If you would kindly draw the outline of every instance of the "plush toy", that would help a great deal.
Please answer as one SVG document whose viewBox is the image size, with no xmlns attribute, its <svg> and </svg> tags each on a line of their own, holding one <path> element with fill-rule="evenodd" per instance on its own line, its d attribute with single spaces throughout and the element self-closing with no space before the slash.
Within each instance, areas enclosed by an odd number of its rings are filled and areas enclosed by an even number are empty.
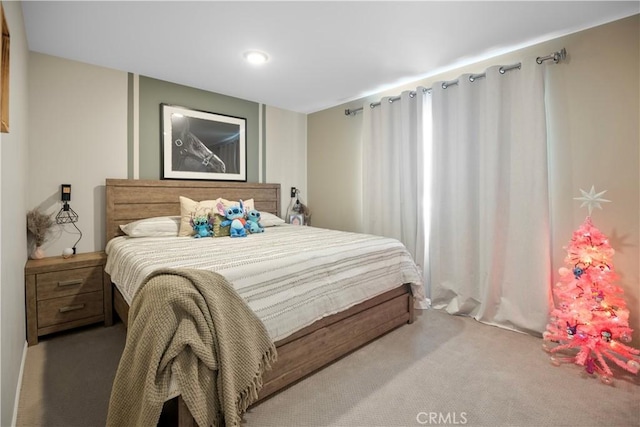
<svg viewBox="0 0 640 427">
<path fill-rule="evenodd" d="M 264 228 L 259 222 L 261 216 L 259 211 L 252 209 L 247 212 L 247 222 L 245 226 L 249 231 L 251 233 L 260 233 L 264 232 Z"/>
<path fill-rule="evenodd" d="M 242 200 L 240 200 L 239 205 L 227 208 L 220 202 L 218 202 L 217 206 L 218 212 L 226 218 L 219 224 L 223 227 L 230 226 L 230 237 L 246 237 L 245 225 L 246 221 L 244 217 L 245 214 Z"/>
<path fill-rule="evenodd" d="M 205 215 L 197 216 L 191 216 L 190 223 L 193 229 L 197 233 L 193 236 L 196 238 L 205 237 L 213 237 L 213 217 L 209 214 Z"/>
</svg>

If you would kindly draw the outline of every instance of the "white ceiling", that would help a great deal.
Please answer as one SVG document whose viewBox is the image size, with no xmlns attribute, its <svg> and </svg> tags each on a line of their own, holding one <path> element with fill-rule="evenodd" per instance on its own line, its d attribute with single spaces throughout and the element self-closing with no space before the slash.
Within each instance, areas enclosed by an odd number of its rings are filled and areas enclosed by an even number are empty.
<svg viewBox="0 0 640 427">
<path fill-rule="evenodd" d="M 105 2 L 83 1 L 24 1 L 22 5 L 29 50 L 143 75 L 303 113 L 314 112 L 475 61 L 624 17 L 639 13 L 640 2 L 582 1 L 523 2 L 519 1 L 388 2 L 336 1 L 258 2 L 182 1 Z M 260 67 L 252 66 L 243 61 L 243 53 L 250 49 L 262 50 L 270 54 L 270 62 Z"/>
</svg>

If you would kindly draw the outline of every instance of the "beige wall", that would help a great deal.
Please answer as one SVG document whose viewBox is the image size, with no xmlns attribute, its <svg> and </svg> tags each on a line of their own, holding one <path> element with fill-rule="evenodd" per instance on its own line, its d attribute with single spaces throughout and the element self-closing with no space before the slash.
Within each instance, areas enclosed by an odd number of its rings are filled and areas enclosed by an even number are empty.
<svg viewBox="0 0 640 427">
<path fill-rule="evenodd" d="M 283 218 L 290 202 L 290 188 L 295 187 L 300 189 L 302 199 L 306 204 L 310 204 L 307 192 L 307 151 L 306 146 L 307 124 L 307 116 L 303 114 L 268 106 L 266 106 L 265 147 L 265 173 L 266 183 L 281 183 L 281 201 L 280 214 Z"/>
<path fill-rule="evenodd" d="M 0 426 L 12 426 L 19 374 L 26 346 L 25 335 L 24 272 L 26 258 L 26 217 L 28 182 L 28 138 L 29 128 L 27 124 L 27 83 L 28 52 L 20 2 L 3 2 L 3 3 L 8 26 L 11 34 L 10 56 L 10 81 L 9 118 L 10 132 L 0 135 L 0 171 L 1 195 L 0 199 L 1 211 L 0 215 L 1 257 L 0 270 L 1 274 L 0 285 L 0 377 L 1 381 L 0 396 Z"/>
<path fill-rule="evenodd" d="M 28 208 L 40 207 L 55 216 L 61 207 L 59 192 L 61 183 L 72 184 L 72 199 L 70 205 L 79 214 L 78 226 L 84 235 L 77 248 L 79 253 L 104 249 L 104 182 L 106 178 L 126 178 L 128 173 L 128 120 L 128 74 L 123 72 L 42 54 L 31 52 L 29 61 L 30 141 Z M 268 182 L 282 183 L 283 192 L 283 214 L 288 204 L 288 188 L 295 186 L 301 189 L 304 200 L 307 201 L 306 165 L 306 115 L 266 106 L 265 141 L 265 177 Z M 73 226 L 68 225 L 64 227 L 54 226 L 54 233 L 44 247 L 47 256 L 59 255 L 65 247 L 71 247 L 78 237 Z M 254 141 L 255 153 L 250 151 L 253 179 L 257 180 L 258 142 Z M 209 93 L 213 99 L 230 99 L 236 103 L 254 104 L 250 102 Z M 197 89 L 184 88 L 181 96 L 187 96 Z M 248 117 L 250 121 L 257 131 L 256 118 Z M 157 106 L 160 101 L 156 99 L 154 110 L 157 118 Z M 141 163 L 155 168 L 146 161 L 141 158 Z M 139 147 L 138 159 L 145 152 Z M 166 82 L 163 87 L 177 87 Z M 173 97 L 162 101 L 172 102 Z M 174 89 L 171 96 L 177 96 Z"/>
<path fill-rule="evenodd" d="M 570 55 L 566 65 L 550 71 L 548 88 L 550 93 L 549 114 L 550 179 L 554 266 L 561 266 L 566 253 L 563 249 L 571 237 L 571 233 L 581 222 L 587 213 L 573 197 L 579 196 L 579 188 L 589 191 L 592 184 L 598 189 L 608 190 L 604 197 L 613 201 L 603 205 L 603 210 L 594 210 L 592 217 L 595 225 L 608 236 L 616 252 L 614 261 L 631 315 L 630 324 L 635 329 L 634 342 L 637 347 L 640 340 L 640 224 L 638 220 L 640 181 L 639 153 L 640 141 L 640 96 L 640 17 L 636 16 L 567 37 L 563 43 Z"/>
<path fill-rule="evenodd" d="M 30 146 L 28 208 L 40 207 L 54 215 L 61 209 L 60 184 L 72 184 L 72 195 L 70 205 L 79 216 L 78 226 L 84 235 L 77 247 L 78 252 L 90 252 L 104 249 L 105 244 L 104 229 L 105 219 L 104 188 L 105 178 L 127 178 L 127 90 L 128 86 L 127 73 L 32 52 L 29 64 Z M 43 246 L 48 256 L 60 255 L 65 247 L 72 247 L 79 237 L 73 225 L 55 226 L 52 238 Z"/>
<path fill-rule="evenodd" d="M 307 151 L 308 149 L 307 172 L 309 199 L 313 201 L 313 225 L 332 229 L 358 232 L 362 231 L 361 192 L 362 187 L 361 170 L 361 134 L 362 114 L 350 118 L 344 115 L 344 107 L 337 107 L 308 115 Z"/>
<path fill-rule="evenodd" d="M 564 247 L 587 213 L 574 198 L 580 195 L 579 188 L 589 190 L 592 184 L 598 189 L 607 189 L 606 197 L 614 202 L 593 213 L 594 224 L 608 235 L 617 252 L 614 261 L 631 315 L 631 325 L 635 330 L 634 343 L 640 342 L 640 269 L 639 243 L 640 237 L 639 216 L 640 174 L 639 131 L 640 19 L 638 15 L 563 37 L 445 73 L 361 100 L 309 115 L 308 120 L 308 166 L 309 198 L 314 201 L 314 225 L 358 231 L 359 227 L 361 193 L 360 174 L 361 115 L 346 117 L 343 109 L 360 107 L 387 95 L 396 95 L 406 89 L 415 89 L 419 84 L 429 88 L 434 82 L 453 79 L 464 73 L 479 72 L 492 65 L 529 61 L 566 47 L 569 56 L 564 63 L 547 66 L 553 266 L 556 270 L 563 265 Z M 337 215 L 332 207 L 350 204 L 354 211 L 353 215 Z"/>
</svg>

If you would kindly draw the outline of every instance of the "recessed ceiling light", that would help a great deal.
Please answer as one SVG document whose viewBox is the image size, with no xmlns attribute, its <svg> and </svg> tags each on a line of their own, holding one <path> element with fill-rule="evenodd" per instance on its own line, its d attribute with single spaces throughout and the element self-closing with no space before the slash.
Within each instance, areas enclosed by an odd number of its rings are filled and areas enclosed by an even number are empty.
<svg viewBox="0 0 640 427">
<path fill-rule="evenodd" d="M 265 64 L 268 60 L 268 55 L 263 52 L 257 51 L 248 51 L 244 53 L 244 55 L 245 59 L 250 63 L 256 65 Z"/>
</svg>

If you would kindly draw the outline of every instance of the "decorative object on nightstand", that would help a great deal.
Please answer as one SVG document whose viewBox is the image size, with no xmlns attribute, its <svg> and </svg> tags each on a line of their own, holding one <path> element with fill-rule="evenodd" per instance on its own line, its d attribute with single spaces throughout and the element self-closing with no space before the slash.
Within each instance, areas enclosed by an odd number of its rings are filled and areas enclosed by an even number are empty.
<svg viewBox="0 0 640 427">
<path fill-rule="evenodd" d="M 27 340 L 30 346 L 38 343 L 38 337 L 52 333 L 103 321 L 107 327 L 113 324 L 111 279 L 104 271 L 106 256 L 104 252 L 78 254 L 69 260 L 59 256 L 27 261 L 25 269 Z"/>
<path fill-rule="evenodd" d="M 35 259 L 39 259 L 45 256 L 42 247 L 46 240 L 49 232 L 53 224 L 53 219 L 48 215 L 42 212 L 37 208 L 27 212 L 27 231 L 33 242 L 34 248 L 30 255 L 30 258 Z"/>
<path fill-rule="evenodd" d="M 291 187 L 291 200 L 287 210 L 285 220 L 289 223 L 293 225 L 310 225 L 310 221 L 311 215 L 310 209 L 300 200 L 300 190 L 294 187 Z"/>
<path fill-rule="evenodd" d="M 56 216 L 56 223 L 60 225 L 71 224 L 79 231 L 79 237 L 72 248 L 65 248 L 63 251 L 63 258 L 68 258 L 72 256 L 76 253 L 76 247 L 82 237 L 82 233 L 75 223 L 77 222 L 79 218 L 77 213 L 70 207 L 69 203 L 71 199 L 71 184 L 61 184 L 61 201 L 63 202 L 63 206 Z"/>
</svg>

